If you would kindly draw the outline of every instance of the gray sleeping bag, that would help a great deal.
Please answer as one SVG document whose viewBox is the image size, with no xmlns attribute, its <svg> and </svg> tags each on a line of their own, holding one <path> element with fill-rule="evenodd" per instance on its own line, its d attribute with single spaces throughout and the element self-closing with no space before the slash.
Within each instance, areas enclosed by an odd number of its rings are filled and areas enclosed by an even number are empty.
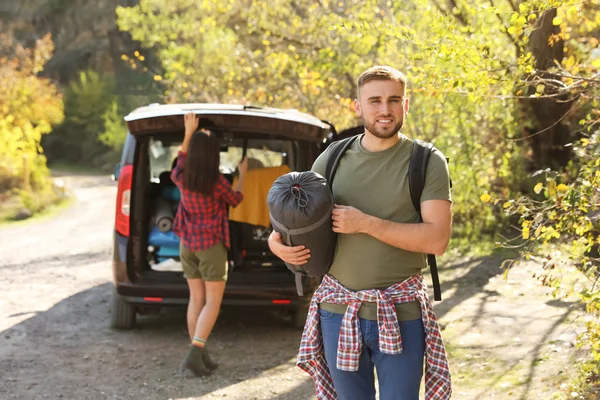
<svg viewBox="0 0 600 400">
<path fill-rule="evenodd" d="M 295 265 L 286 263 L 287 267 L 296 274 L 296 284 L 299 295 L 303 295 L 301 276 L 320 277 L 327 273 L 332 262 L 336 244 L 336 234 L 332 229 L 332 221 L 331 216 L 334 203 L 333 196 L 325 178 L 312 171 L 288 173 L 276 179 L 269 191 L 267 199 L 273 229 L 281 234 L 284 244 L 292 246 L 303 245 L 310 249 L 312 255 L 305 265 Z"/>
</svg>

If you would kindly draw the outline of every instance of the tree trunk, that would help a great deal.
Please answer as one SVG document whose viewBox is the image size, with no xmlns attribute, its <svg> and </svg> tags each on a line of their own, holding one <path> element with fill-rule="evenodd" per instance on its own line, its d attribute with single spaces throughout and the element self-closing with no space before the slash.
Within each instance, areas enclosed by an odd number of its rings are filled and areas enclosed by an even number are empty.
<svg viewBox="0 0 600 400">
<path fill-rule="evenodd" d="M 526 119 L 531 119 L 532 129 L 524 129 L 523 136 L 528 137 L 527 142 L 531 148 L 529 169 L 534 170 L 546 168 L 558 169 L 565 166 L 572 157 L 571 147 L 564 146 L 572 140 L 570 129 L 563 119 L 574 103 L 566 97 L 555 97 L 551 98 L 531 98 L 521 101 L 522 116 Z M 550 45 L 549 40 L 550 36 L 560 33 L 560 28 L 553 25 L 553 20 L 557 14 L 557 9 L 552 9 L 541 15 L 540 27 L 530 34 L 529 48 L 536 61 L 536 70 L 530 80 L 555 77 L 549 70 L 555 65 L 555 61 L 560 63 L 564 55 L 564 42 L 561 38 Z M 537 85 L 533 84 L 528 91 L 529 96 L 535 94 Z M 548 95 L 553 94 L 553 89 L 547 86 L 543 94 Z"/>
</svg>

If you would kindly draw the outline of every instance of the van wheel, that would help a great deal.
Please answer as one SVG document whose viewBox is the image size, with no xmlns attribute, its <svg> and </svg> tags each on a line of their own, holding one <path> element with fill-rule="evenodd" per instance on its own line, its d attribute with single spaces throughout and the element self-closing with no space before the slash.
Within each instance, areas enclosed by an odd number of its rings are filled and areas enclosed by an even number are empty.
<svg viewBox="0 0 600 400">
<path fill-rule="evenodd" d="M 136 320 L 136 311 L 135 307 L 123 300 L 120 295 L 119 296 L 114 288 L 113 289 L 111 303 L 111 328 L 118 329 L 130 329 L 134 327 Z"/>
<path fill-rule="evenodd" d="M 302 329 L 304 328 L 308 312 L 308 307 L 300 307 L 293 310 L 292 309 L 291 318 L 291 322 L 293 327 L 297 329 Z"/>
</svg>

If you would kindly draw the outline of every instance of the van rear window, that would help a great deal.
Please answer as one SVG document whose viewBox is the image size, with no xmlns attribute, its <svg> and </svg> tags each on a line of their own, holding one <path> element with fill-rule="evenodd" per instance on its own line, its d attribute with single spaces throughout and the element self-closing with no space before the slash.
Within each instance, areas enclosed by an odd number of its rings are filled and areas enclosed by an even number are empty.
<svg viewBox="0 0 600 400">
<path fill-rule="evenodd" d="M 293 153 L 292 141 L 287 140 L 262 139 L 251 139 L 246 142 L 249 168 L 256 168 L 275 167 L 287 164 L 292 170 L 294 166 L 292 157 Z M 232 173 L 240 162 L 243 152 L 244 141 L 241 139 L 230 139 L 224 141 L 221 152 L 221 172 L 225 174 Z"/>
<path fill-rule="evenodd" d="M 249 168 L 255 168 L 274 167 L 286 164 L 293 170 L 292 147 L 292 142 L 284 140 L 262 139 L 250 139 L 247 144 L 247 154 L 249 162 Z M 149 151 L 150 173 L 151 182 L 159 183 L 162 173 L 171 171 L 181 146 L 181 142 L 164 143 L 163 141 L 154 139 L 150 141 Z M 220 171 L 224 174 L 230 174 L 234 172 L 242 157 L 244 144 L 242 139 L 224 139 L 221 147 L 220 160 Z"/>
</svg>

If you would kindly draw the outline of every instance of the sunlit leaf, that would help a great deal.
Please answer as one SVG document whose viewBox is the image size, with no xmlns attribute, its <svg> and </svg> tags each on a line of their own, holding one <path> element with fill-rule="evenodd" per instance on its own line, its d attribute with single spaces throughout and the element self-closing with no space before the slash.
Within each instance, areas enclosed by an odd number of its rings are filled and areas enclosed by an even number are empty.
<svg viewBox="0 0 600 400">
<path fill-rule="evenodd" d="M 534 188 L 534 192 L 537 194 L 539 194 L 542 190 L 544 186 L 543 183 L 540 182 L 536 184 Z"/>
<path fill-rule="evenodd" d="M 567 60 L 565 64 L 565 66 L 567 69 L 571 69 L 575 64 L 575 60 L 574 56 L 570 56 Z"/>
<path fill-rule="evenodd" d="M 559 192 L 566 192 L 568 190 L 568 186 L 564 184 L 562 184 L 562 183 L 558 185 L 556 189 Z"/>
<path fill-rule="evenodd" d="M 548 184 L 548 194 L 551 196 L 556 196 L 556 183 L 553 181 L 549 181 Z"/>
</svg>

